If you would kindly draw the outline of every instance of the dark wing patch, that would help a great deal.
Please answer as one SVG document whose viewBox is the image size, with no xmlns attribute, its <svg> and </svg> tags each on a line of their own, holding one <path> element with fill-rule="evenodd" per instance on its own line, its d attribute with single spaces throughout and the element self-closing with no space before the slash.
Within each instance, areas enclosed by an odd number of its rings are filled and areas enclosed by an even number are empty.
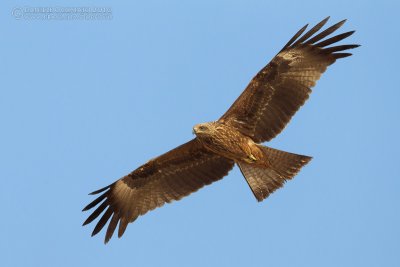
<svg viewBox="0 0 400 267">
<path fill-rule="evenodd" d="M 88 210 L 100 204 L 83 224 L 85 225 L 91 222 L 103 214 L 94 229 L 92 235 L 96 234 L 110 221 L 106 232 L 105 243 L 109 242 L 119 222 L 118 237 L 122 236 L 128 224 L 136 220 L 138 216 L 143 215 L 149 211 L 175 200 L 178 200 L 196 191 L 202 187 L 220 179 L 226 175 L 232 169 L 234 162 L 207 151 L 199 143 L 196 138 L 195 139 L 174 149 L 146 163 L 128 175 L 122 178 L 109 186 L 92 193 L 104 193 L 84 208 L 83 211 Z"/>
<path fill-rule="evenodd" d="M 220 121 L 232 126 L 252 138 L 257 142 L 269 141 L 282 131 L 292 117 L 308 98 L 312 88 L 325 70 L 339 58 L 350 56 L 351 54 L 342 51 L 358 47 L 360 45 L 343 45 L 327 47 L 351 35 L 354 31 L 343 33 L 322 41 L 321 40 L 334 32 L 344 24 L 344 20 L 332 26 L 313 37 L 328 21 L 329 16 L 303 35 L 307 25 L 298 31 L 276 56 L 255 76 L 244 91 L 224 115 L 220 119 Z"/>
</svg>

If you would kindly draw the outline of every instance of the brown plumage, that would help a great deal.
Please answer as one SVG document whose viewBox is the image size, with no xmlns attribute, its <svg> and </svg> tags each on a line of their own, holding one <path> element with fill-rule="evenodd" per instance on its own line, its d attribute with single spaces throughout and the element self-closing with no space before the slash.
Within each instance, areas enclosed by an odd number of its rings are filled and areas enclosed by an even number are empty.
<svg viewBox="0 0 400 267">
<path fill-rule="evenodd" d="M 251 81 L 244 91 L 229 109 L 218 121 L 200 124 L 193 128 L 196 138 L 144 164 L 129 174 L 110 185 L 92 193 L 101 195 L 83 209 L 85 211 L 98 206 L 83 224 L 85 225 L 93 221 L 102 214 L 91 235 L 97 234 L 110 221 L 106 231 L 105 242 L 109 241 L 118 225 L 118 237 L 122 236 L 128 224 L 147 212 L 172 201 L 180 199 L 215 181 L 222 179 L 233 167 L 236 162 L 257 200 L 261 201 L 283 185 L 285 181 L 294 177 L 304 165 L 310 161 L 310 157 L 294 154 L 263 146 L 258 143 L 270 140 L 280 133 L 295 113 L 308 99 L 311 89 L 324 71 L 339 58 L 350 56 L 351 54 L 343 51 L 357 47 L 359 45 L 346 45 L 330 46 L 354 33 L 354 31 L 348 32 L 324 39 L 342 26 L 345 21 L 340 22 L 317 34 L 327 21 L 327 17 L 310 30 L 304 34 L 307 25 L 297 32 L 283 48 Z"/>
</svg>

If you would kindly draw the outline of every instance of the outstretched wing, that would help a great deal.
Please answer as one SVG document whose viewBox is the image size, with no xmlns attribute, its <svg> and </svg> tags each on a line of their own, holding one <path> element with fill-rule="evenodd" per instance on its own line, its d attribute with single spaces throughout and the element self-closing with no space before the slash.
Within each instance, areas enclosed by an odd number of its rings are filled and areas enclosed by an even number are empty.
<svg viewBox="0 0 400 267">
<path fill-rule="evenodd" d="M 352 55 L 343 51 L 354 48 L 360 45 L 343 45 L 327 47 L 353 34 L 354 30 L 320 41 L 330 35 L 344 24 L 345 19 L 314 36 L 325 24 L 329 18 L 329 16 L 303 35 L 307 25 L 297 32 L 278 54 L 254 77 L 244 91 L 224 115 L 220 119 L 220 121 L 233 126 L 243 133 L 253 138 L 257 142 L 269 141 L 282 131 L 292 117 L 308 98 L 312 88 L 328 66 L 334 63 L 338 59 Z"/>
<path fill-rule="evenodd" d="M 186 143 L 156 158 L 151 160 L 128 175 L 122 178 L 109 186 L 96 191 L 90 194 L 94 194 L 103 193 L 99 197 L 89 204 L 83 210 L 88 210 L 100 204 L 97 208 L 87 219 L 84 223 L 85 225 L 93 221 L 105 210 L 105 211 L 95 227 L 92 236 L 98 233 L 106 224 L 111 217 L 111 220 L 108 226 L 105 238 L 106 244 L 112 236 L 119 222 L 118 237 L 122 236 L 129 222 L 133 222 L 137 217 L 174 200 L 178 200 L 196 191 L 202 187 L 220 179 L 226 175 L 232 169 L 234 162 L 205 150 L 196 138 Z"/>
</svg>

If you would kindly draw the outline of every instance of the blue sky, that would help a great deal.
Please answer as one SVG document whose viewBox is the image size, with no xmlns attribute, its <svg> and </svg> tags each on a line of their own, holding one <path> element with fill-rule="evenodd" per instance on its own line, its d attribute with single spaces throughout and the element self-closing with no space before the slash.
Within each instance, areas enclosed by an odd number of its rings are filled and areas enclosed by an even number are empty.
<svg viewBox="0 0 400 267">
<path fill-rule="evenodd" d="M 179 1 L 145 1 L 130 4 L 110 1 L 77 1 L 73 3 L 57 1 L 2 1 L 0 20 L 1 47 L 0 58 L 0 147 L 1 176 L 0 199 L 2 210 L 0 252 L 2 266 L 331 266 L 399 266 L 400 230 L 399 120 L 400 115 L 398 73 L 400 31 L 397 13 L 400 7 L 397 1 L 336 1 L 328 3 L 319 1 L 201 1 L 190 3 Z M 322 76 L 310 99 L 281 134 L 268 145 L 273 147 L 314 157 L 313 161 L 293 180 L 262 203 L 257 203 L 237 167 L 224 179 L 180 201 L 151 212 L 130 225 L 122 239 L 113 239 L 105 247 L 102 233 L 94 238 L 89 237 L 94 226 L 80 227 L 88 214 L 80 211 L 92 198 L 87 193 L 106 185 L 128 173 L 144 162 L 192 138 L 193 124 L 217 119 L 234 101 L 254 74 L 270 60 L 299 28 L 308 23 L 315 24 L 330 14 L 331 24 L 343 19 L 349 19 L 341 31 L 358 30 L 347 42 L 363 44 L 351 57 L 339 61 Z M 112 20 L 83 21 L 17 20 L 11 13 L 16 8 L 26 6 L 82 6 L 111 7 Z"/>
</svg>

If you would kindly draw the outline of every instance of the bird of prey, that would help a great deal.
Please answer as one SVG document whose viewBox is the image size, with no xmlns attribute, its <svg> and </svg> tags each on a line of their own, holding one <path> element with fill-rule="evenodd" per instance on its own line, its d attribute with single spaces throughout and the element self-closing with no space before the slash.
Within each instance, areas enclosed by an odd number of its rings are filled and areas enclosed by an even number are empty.
<svg viewBox="0 0 400 267">
<path fill-rule="evenodd" d="M 226 176 L 236 163 L 257 200 L 262 201 L 278 188 L 282 187 L 285 181 L 291 179 L 310 161 L 311 157 L 285 152 L 259 144 L 271 140 L 281 132 L 296 112 L 309 97 L 312 88 L 325 70 L 338 59 L 351 56 L 346 50 L 355 48 L 360 45 L 333 45 L 355 33 L 351 31 L 328 37 L 344 24 L 344 20 L 318 33 L 328 20 L 329 16 L 305 33 L 307 25 L 300 29 L 271 61 L 257 73 L 240 96 L 220 119 L 212 122 L 196 124 L 193 128 L 196 138 L 158 157 L 152 159 L 129 174 L 109 185 L 90 194 L 102 194 L 82 210 L 86 211 L 99 205 L 87 219 L 83 225 L 90 223 L 102 214 L 93 231 L 92 236 L 96 234 L 109 222 L 105 236 L 105 244 L 109 241 L 118 225 L 118 238 L 123 235 L 128 224 L 134 221 L 140 216 L 160 206 L 182 198 Z"/>
</svg>

